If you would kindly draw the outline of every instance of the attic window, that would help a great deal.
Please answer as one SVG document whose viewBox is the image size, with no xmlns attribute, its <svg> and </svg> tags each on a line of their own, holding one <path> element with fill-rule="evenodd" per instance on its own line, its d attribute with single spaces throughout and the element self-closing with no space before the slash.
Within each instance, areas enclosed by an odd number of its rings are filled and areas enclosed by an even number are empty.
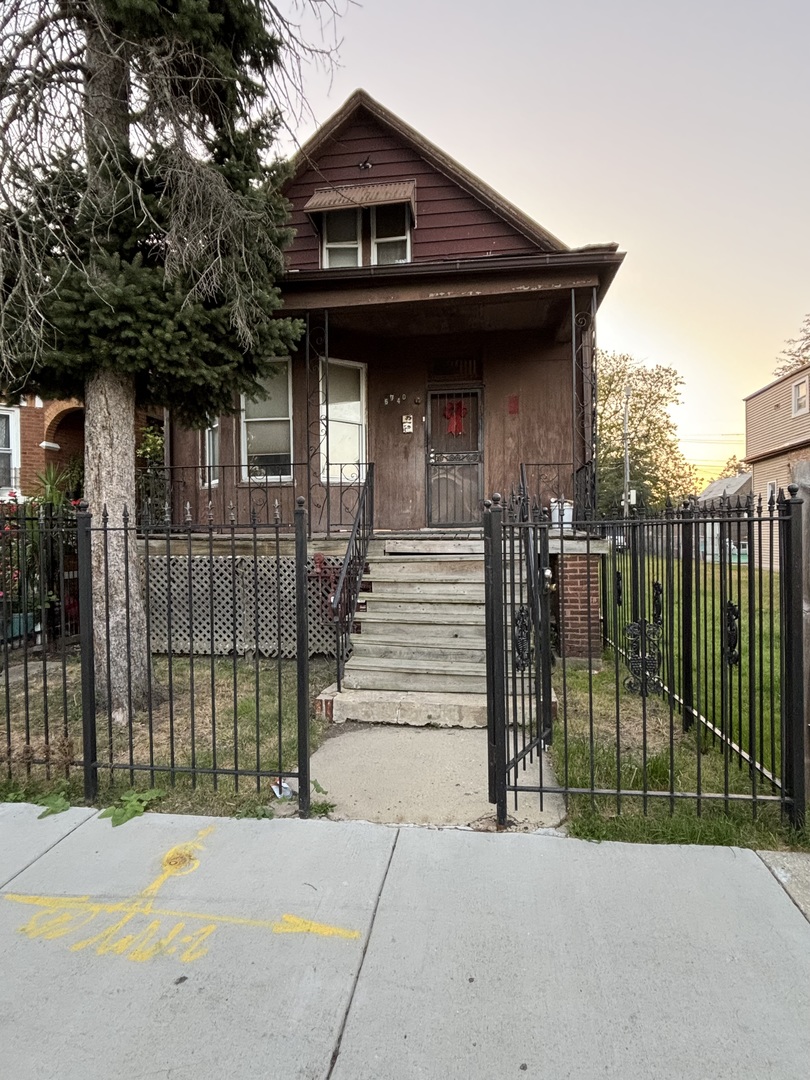
<svg viewBox="0 0 810 1080">
<path fill-rule="evenodd" d="M 408 262 L 410 258 L 410 241 L 409 212 L 406 203 L 375 207 L 372 211 L 372 264 L 391 264 Z"/>
<path fill-rule="evenodd" d="M 322 213 L 322 266 L 327 269 L 355 267 L 366 265 L 389 265 L 409 262 L 411 255 L 411 219 L 409 206 L 405 202 L 366 208 L 328 210 Z"/>
<path fill-rule="evenodd" d="M 327 268 L 354 267 L 364 265 L 389 265 L 411 261 L 411 232 L 416 224 L 416 183 L 413 179 L 404 181 L 335 186 L 316 189 L 303 208 L 322 237 L 322 267 Z"/>
<path fill-rule="evenodd" d="M 355 267 L 361 264 L 360 240 L 361 236 L 361 213 L 359 209 L 338 209 L 324 214 L 323 238 L 323 264 L 324 268 Z"/>
</svg>

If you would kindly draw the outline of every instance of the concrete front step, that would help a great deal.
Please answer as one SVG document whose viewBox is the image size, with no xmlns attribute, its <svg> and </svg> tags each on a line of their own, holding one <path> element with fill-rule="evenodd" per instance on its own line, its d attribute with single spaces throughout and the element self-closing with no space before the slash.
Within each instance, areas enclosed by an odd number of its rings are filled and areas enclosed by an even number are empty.
<svg viewBox="0 0 810 1080">
<path fill-rule="evenodd" d="M 400 660 L 361 656 L 353 656 L 346 664 L 343 681 L 347 689 L 388 690 L 404 692 L 419 691 L 449 693 L 486 693 L 486 664 L 454 662 L 451 668 L 444 664 L 434 664 L 425 660 Z"/>
<path fill-rule="evenodd" d="M 469 599 L 462 599 L 457 602 L 444 596 L 433 605 L 426 596 L 420 599 L 408 600 L 403 596 L 376 596 L 372 593 L 364 593 L 366 608 L 365 612 L 360 612 L 357 618 L 362 622 L 369 612 L 386 613 L 395 618 L 403 618 L 407 616 L 421 616 L 423 621 L 430 621 L 437 625 L 444 624 L 452 626 L 461 618 L 466 622 L 477 622 L 484 623 L 484 604 L 472 604 Z"/>
<path fill-rule="evenodd" d="M 452 624 L 436 623 L 433 612 L 392 612 L 370 610 L 356 613 L 356 621 L 361 625 L 361 635 L 352 639 L 359 640 L 360 636 L 368 634 L 377 638 L 400 638 L 403 633 L 411 635 L 414 640 L 435 641 L 458 639 L 466 639 L 483 640 L 485 621 L 483 612 L 475 612 L 471 615 L 455 612 Z"/>
<path fill-rule="evenodd" d="M 353 721 L 361 723 L 470 728 L 487 726 L 487 694 L 469 693 L 403 692 L 398 691 L 349 689 L 345 687 L 339 694 L 334 684 L 322 692 L 315 703 L 316 713 L 337 724 Z M 552 691 L 551 714 L 554 723 L 557 716 L 557 697 Z"/>
<path fill-rule="evenodd" d="M 415 581 L 405 582 L 386 582 L 372 581 L 372 592 L 361 594 L 365 600 L 408 603 L 413 600 L 454 604 L 464 603 L 484 605 L 484 595 L 483 586 L 477 582 Z"/>
<path fill-rule="evenodd" d="M 338 724 L 350 721 L 367 723 L 469 728 L 486 727 L 487 721 L 486 695 L 474 693 L 403 692 L 382 690 L 344 689 L 338 694 L 335 685 L 323 692 L 316 703 L 316 710 Z"/>
<path fill-rule="evenodd" d="M 483 636 L 479 639 L 448 638 L 446 632 L 443 637 L 437 637 L 434 642 L 421 642 L 415 636 L 409 639 L 379 638 L 363 635 L 356 636 L 352 641 L 353 657 L 410 660 L 425 660 L 452 666 L 459 662 L 479 664 L 485 663 L 486 653 Z"/>
<path fill-rule="evenodd" d="M 369 569 L 365 577 L 372 590 L 362 595 L 363 609 L 355 615 L 362 631 L 353 638 L 353 654 L 343 674 L 346 691 L 405 694 L 418 693 L 437 694 L 446 699 L 448 694 L 486 694 L 483 540 L 480 532 L 375 537 L 369 550 Z"/>
</svg>

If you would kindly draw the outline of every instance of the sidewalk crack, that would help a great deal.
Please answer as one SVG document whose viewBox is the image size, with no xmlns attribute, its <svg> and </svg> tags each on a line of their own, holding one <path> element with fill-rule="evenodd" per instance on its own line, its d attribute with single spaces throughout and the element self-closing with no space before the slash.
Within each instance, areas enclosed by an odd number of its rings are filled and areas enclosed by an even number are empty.
<svg viewBox="0 0 810 1080">
<path fill-rule="evenodd" d="M 368 931 L 358 967 L 351 989 L 348 1001 L 338 1033 L 328 1072 L 324 1080 L 330 1080 L 339 1057 L 343 1037 L 348 1019 L 353 1003 L 357 987 L 369 947 L 375 924 L 378 910 L 399 838 L 400 832 L 398 827 L 374 907 Z"/>
<path fill-rule="evenodd" d="M 54 841 L 51 845 L 42 851 L 23 867 L 14 873 L 7 879 L 0 882 L 0 890 L 5 888 L 28 869 L 59 845 L 64 840 L 87 822 L 97 816 L 98 812 L 96 809 L 93 813 L 79 821 L 65 833 Z"/>
</svg>

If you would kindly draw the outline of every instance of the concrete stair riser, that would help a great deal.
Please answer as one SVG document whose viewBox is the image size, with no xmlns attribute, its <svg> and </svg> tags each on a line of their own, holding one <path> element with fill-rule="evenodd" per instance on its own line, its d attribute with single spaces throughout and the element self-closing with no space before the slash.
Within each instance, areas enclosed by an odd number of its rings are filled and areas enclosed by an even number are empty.
<svg viewBox="0 0 810 1080">
<path fill-rule="evenodd" d="M 358 657 L 407 660 L 425 660 L 435 663 L 444 663 L 451 665 L 460 662 L 483 664 L 487 658 L 484 643 L 473 639 L 466 641 L 453 639 L 449 642 L 429 644 L 430 643 L 417 644 L 417 638 L 408 643 L 397 640 L 374 639 L 364 638 L 360 635 L 353 640 L 353 657 Z"/>
<path fill-rule="evenodd" d="M 403 583 L 395 585 L 386 582 L 383 589 L 375 582 L 373 591 L 361 594 L 366 603 L 406 603 L 423 602 L 433 604 L 445 604 L 454 606 L 465 603 L 478 607 L 482 606 L 477 594 L 477 590 L 466 584 L 440 583 Z"/>
<path fill-rule="evenodd" d="M 466 564 L 450 563 L 432 563 L 428 566 L 421 562 L 417 565 L 384 560 L 370 564 L 369 572 L 364 575 L 364 580 L 381 581 L 396 581 L 403 580 L 412 581 L 469 581 L 478 585 L 479 589 L 483 589 L 484 575 L 483 561 L 477 560 Z"/>
<path fill-rule="evenodd" d="M 339 724 L 349 721 L 379 724 L 396 724 L 412 726 L 426 726 L 471 728 L 487 726 L 487 712 L 486 697 L 482 695 L 421 692 L 398 693 L 394 691 L 376 690 L 348 690 L 331 698 L 332 721 Z"/>
<path fill-rule="evenodd" d="M 367 670 L 352 667 L 350 662 L 346 667 L 342 684 L 348 689 L 379 689 L 403 692 L 423 691 L 435 693 L 440 685 L 444 693 L 473 693 L 486 695 L 486 680 L 484 670 L 479 677 L 446 673 L 439 680 L 435 674 L 414 672 L 403 672 L 377 667 Z"/>
<path fill-rule="evenodd" d="M 436 624 L 430 613 L 424 614 L 372 612 L 358 612 L 355 620 L 360 624 L 361 633 L 352 640 L 394 638 L 399 639 L 405 634 L 417 641 L 436 641 L 437 645 L 444 641 L 460 639 L 484 640 L 485 625 L 483 617 L 456 617 L 452 625 Z"/>
<path fill-rule="evenodd" d="M 433 602 L 423 596 L 410 601 L 402 596 L 394 597 L 365 594 L 366 611 L 372 613 L 386 613 L 393 615 L 410 613 L 416 615 L 429 616 L 436 624 L 444 623 L 451 626 L 459 616 L 468 616 L 470 621 L 475 620 L 484 623 L 484 607 L 461 599 L 456 602 L 446 597 Z M 357 618 L 362 619 L 362 611 Z"/>
</svg>

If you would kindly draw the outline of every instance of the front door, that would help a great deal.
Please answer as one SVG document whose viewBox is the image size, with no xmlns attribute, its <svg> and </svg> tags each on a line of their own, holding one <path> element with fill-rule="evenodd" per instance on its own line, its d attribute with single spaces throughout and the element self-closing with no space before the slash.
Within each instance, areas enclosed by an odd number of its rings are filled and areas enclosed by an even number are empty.
<svg viewBox="0 0 810 1080">
<path fill-rule="evenodd" d="M 449 526 L 479 524 L 481 519 L 483 472 L 481 390 L 433 391 L 428 394 L 427 449 L 427 517 L 429 526 Z"/>
</svg>

